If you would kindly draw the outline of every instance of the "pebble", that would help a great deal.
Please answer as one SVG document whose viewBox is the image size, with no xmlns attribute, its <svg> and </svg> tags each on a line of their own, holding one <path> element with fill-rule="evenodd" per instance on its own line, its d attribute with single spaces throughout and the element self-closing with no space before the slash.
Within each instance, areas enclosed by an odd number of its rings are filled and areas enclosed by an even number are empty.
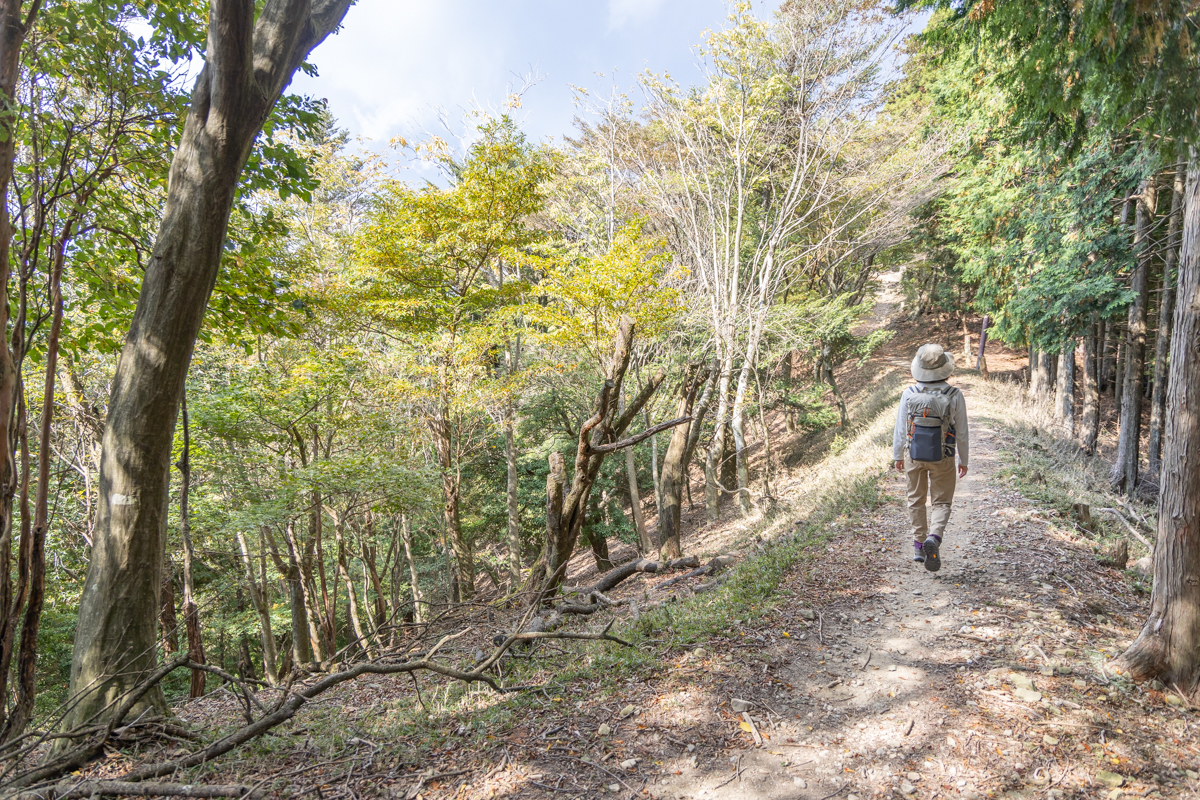
<svg viewBox="0 0 1200 800">
<path fill-rule="evenodd" d="M 911 784 L 912 783 L 904 782 L 900 786 L 900 790 L 902 794 L 908 795 L 912 795 L 916 791 L 916 787 Z"/>
<path fill-rule="evenodd" d="M 1104 770 L 1099 770 L 1095 776 L 1095 780 L 1099 783 L 1112 788 L 1120 787 L 1124 783 L 1125 779 L 1122 775 L 1112 772 Z"/>
<path fill-rule="evenodd" d="M 1008 680 L 1016 687 L 1031 690 L 1036 689 L 1033 680 L 1027 676 L 1019 673 L 1011 673 Z"/>
<path fill-rule="evenodd" d="M 1040 702 L 1042 695 L 1041 693 L 1030 689 L 1018 688 L 1013 691 L 1014 698 L 1015 697 L 1023 702 L 1034 703 Z"/>
<path fill-rule="evenodd" d="M 628 705 L 621 709 L 618 715 L 618 719 L 625 719 L 634 714 L 636 710 L 633 705 Z"/>
<path fill-rule="evenodd" d="M 807 789 L 807 782 L 803 778 L 799 777 L 794 777 L 793 780 L 795 786 L 801 789 Z"/>
<path fill-rule="evenodd" d="M 907 780 L 913 783 L 916 783 L 920 781 L 922 776 L 916 772 L 907 772 L 906 775 Z"/>
<path fill-rule="evenodd" d="M 1184 705 L 1183 699 L 1177 695 L 1173 694 L 1170 694 L 1165 697 L 1166 704 L 1173 706 L 1180 706 Z"/>
<path fill-rule="evenodd" d="M 697 659 L 705 659 L 708 655 L 707 651 L 701 647 L 697 647 L 693 652 L 693 656 Z"/>
<path fill-rule="evenodd" d="M 1049 746 L 1055 746 L 1059 744 L 1059 739 L 1056 738 L 1049 735 L 1043 735 L 1043 743 Z"/>
<path fill-rule="evenodd" d="M 635 768 L 639 760 L 635 758 L 622 761 L 620 765 L 622 769 L 629 770 Z"/>
<path fill-rule="evenodd" d="M 732 710 L 737 713 L 745 712 L 751 709 L 754 704 L 750 701 L 737 698 L 731 698 L 731 704 Z"/>
<path fill-rule="evenodd" d="M 811 621 L 816 619 L 816 615 L 814 611 L 810 609 L 801 609 L 799 612 L 799 616 L 803 619 Z"/>
<path fill-rule="evenodd" d="M 615 793 L 620 791 L 621 788 L 619 784 L 611 784 L 607 786 L 608 790 Z"/>
<path fill-rule="evenodd" d="M 607 723 L 602 723 L 599 727 L 597 732 L 599 736 L 607 736 L 612 733 L 612 729 Z"/>
</svg>

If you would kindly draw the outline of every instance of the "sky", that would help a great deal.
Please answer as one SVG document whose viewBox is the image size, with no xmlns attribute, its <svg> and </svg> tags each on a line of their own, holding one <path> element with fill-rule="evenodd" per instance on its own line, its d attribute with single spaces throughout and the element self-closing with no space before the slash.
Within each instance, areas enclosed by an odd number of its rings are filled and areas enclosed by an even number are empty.
<svg viewBox="0 0 1200 800">
<path fill-rule="evenodd" d="M 510 91 L 523 85 L 525 76 L 534 72 L 541 80 L 527 90 L 516 116 L 526 133 L 538 142 L 570 135 L 577 110 L 571 86 L 582 86 L 607 96 L 615 85 L 639 102 L 635 77 L 645 69 L 668 73 L 682 84 L 700 82 L 694 49 L 706 29 L 722 27 L 730 10 L 724 0 L 379 0 L 360 0 L 350 9 L 341 30 L 322 44 L 309 59 L 318 67 L 318 77 L 297 76 L 291 91 L 326 98 L 340 125 L 377 148 L 398 135 L 411 141 L 431 134 L 446 135 L 438 110 L 455 122 L 469 108 L 500 109 Z M 754 0 L 755 12 L 766 16 L 777 4 L 777 0 Z"/>
</svg>

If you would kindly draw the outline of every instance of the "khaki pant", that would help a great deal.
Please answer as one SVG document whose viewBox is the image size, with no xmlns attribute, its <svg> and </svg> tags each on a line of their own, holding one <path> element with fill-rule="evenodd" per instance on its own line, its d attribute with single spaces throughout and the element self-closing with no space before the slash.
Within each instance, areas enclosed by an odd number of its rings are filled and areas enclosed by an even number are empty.
<svg viewBox="0 0 1200 800">
<path fill-rule="evenodd" d="M 914 542 L 923 542 L 929 534 L 942 538 L 950 518 L 956 483 L 956 458 L 944 458 L 939 462 L 914 461 L 906 454 L 904 465 L 907 482 L 907 503 Z M 932 506 L 932 519 L 927 519 L 926 502 L 927 492 Z"/>
</svg>

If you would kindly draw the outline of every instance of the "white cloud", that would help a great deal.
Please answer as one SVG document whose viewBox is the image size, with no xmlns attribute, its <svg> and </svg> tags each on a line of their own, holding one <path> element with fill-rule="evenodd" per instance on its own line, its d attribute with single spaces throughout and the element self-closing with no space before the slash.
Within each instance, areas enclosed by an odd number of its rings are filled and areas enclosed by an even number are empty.
<svg viewBox="0 0 1200 800">
<path fill-rule="evenodd" d="M 632 22 L 643 22 L 655 15 L 664 5 L 665 0 L 609 0 L 609 24 L 610 30 L 619 29 Z"/>
</svg>

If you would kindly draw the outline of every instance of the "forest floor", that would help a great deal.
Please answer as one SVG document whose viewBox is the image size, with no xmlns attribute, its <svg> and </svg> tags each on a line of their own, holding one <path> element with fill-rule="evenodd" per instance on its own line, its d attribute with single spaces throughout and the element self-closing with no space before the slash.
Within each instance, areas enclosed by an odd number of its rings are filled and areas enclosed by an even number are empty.
<svg viewBox="0 0 1200 800">
<path fill-rule="evenodd" d="M 845 798 L 1091 798 L 1200 796 L 1196 710 L 1167 687 L 1130 684 L 1107 666 L 1134 637 L 1148 605 L 1148 581 L 1136 573 L 1103 566 L 1094 551 L 1120 529 L 1110 518 L 1086 531 L 1071 516 L 1071 504 L 1112 505 L 1086 463 L 1017 385 L 963 370 L 953 381 L 965 392 L 971 418 L 971 470 L 959 484 L 938 574 L 912 562 L 902 477 L 888 469 L 894 404 L 916 345 L 931 335 L 892 318 L 898 306 L 884 293 L 873 326 L 892 325 L 897 335 L 865 364 L 846 369 L 842 379 L 859 427 L 826 441 L 827 455 L 780 474 L 776 512 L 743 520 L 731 509 L 719 523 L 692 525 L 685 550 L 707 556 L 731 551 L 742 559 L 726 585 L 712 592 L 694 593 L 702 577 L 660 588 L 671 576 L 637 576 L 613 595 L 643 604 L 622 606 L 615 631 L 636 645 L 547 643 L 509 664 L 508 682 L 539 683 L 539 690 L 502 696 L 423 678 L 419 697 L 408 677 L 366 679 L 315 701 L 289 726 L 188 779 L 262 781 L 275 796 L 426 798 Z M 216 693 L 179 709 L 180 717 L 197 725 L 234 723 L 238 707 L 231 693 Z M 116 752 L 94 774 L 117 774 L 140 756 Z M 1015 354 L 988 356 L 993 376 L 1019 364 Z M 587 582 L 589 553 L 569 581 Z"/>
</svg>

